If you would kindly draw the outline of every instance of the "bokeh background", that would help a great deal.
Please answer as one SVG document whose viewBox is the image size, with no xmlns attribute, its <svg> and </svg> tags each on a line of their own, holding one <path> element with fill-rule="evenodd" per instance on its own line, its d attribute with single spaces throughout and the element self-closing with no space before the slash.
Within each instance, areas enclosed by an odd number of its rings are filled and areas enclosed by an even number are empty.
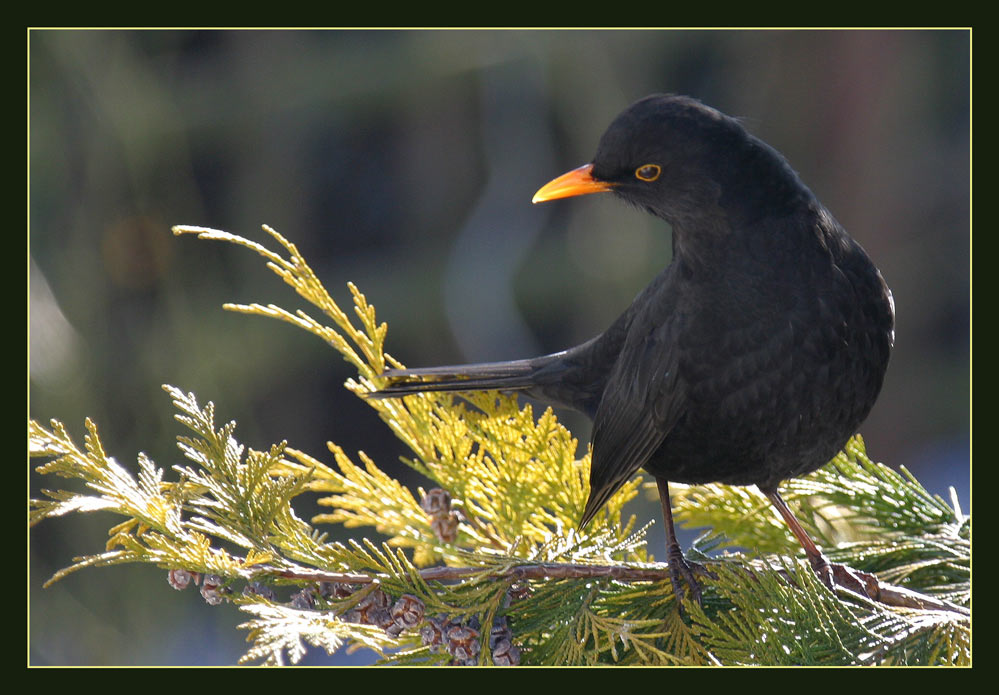
<svg viewBox="0 0 999 695">
<path fill-rule="evenodd" d="M 219 421 L 237 420 L 239 440 L 258 449 L 280 440 L 325 459 L 327 439 L 367 454 L 414 486 L 424 483 L 395 462 L 404 451 L 365 404 L 341 388 L 351 369 L 316 338 L 282 323 L 223 312 L 222 302 L 273 302 L 296 309 L 300 302 L 254 255 L 238 247 L 171 236 L 172 224 L 211 226 L 265 241 L 259 226 L 267 222 L 295 242 L 337 298 L 347 304 L 346 281 L 356 282 L 389 325 L 388 350 L 411 366 L 526 357 L 581 343 L 607 326 L 670 257 L 668 226 L 603 195 L 531 206 L 533 192 L 552 177 L 590 160 L 600 134 L 618 112 L 645 94 L 666 91 L 690 94 L 734 116 L 786 155 L 805 181 L 874 258 L 894 292 L 898 314 L 895 350 L 881 399 L 862 430 L 873 458 L 909 468 L 936 493 L 955 485 L 967 512 L 970 492 L 970 35 L 965 31 L 34 31 L 29 34 L 30 140 L 30 416 L 61 419 L 81 441 L 85 416 L 97 421 L 108 451 L 127 464 L 142 450 L 164 468 L 182 461 L 174 440 L 181 431 L 161 384 L 171 383 L 216 403 Z M 40 584 L 76 555 L 101 551 L 110 517 L 48 521 L 30 532 L 30 664 L 233 664 L 245 649 L 238 610 L 205 605 L 196 592 L 174 593 L 161 570 L 133 566 L 79 572 L 45 591 Z M 372 655 L 312 655 L 308 663 L 368 663 Z M 659 519 L 652 499 L 634 505 L 641 519 Z M 585 443 L 589 425 L 569 415 L 566 420 Z M 54 484 L 31 475 L 30 488 Z"/>
</svg>

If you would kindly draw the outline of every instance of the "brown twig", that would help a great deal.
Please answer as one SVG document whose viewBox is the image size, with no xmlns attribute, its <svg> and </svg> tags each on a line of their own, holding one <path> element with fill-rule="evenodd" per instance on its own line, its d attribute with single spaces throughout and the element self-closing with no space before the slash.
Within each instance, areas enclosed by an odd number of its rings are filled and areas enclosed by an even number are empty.
<svg viewBox="0 0 999 695">
<path fill-rule="evenodd" d="M 954 612 L 970 618 L 970 610 L 958 605 L 897 586 L 878 581 L 876 595 L 871 598 L 888 606 L 904 607 L 922 610 L 930 610 Z"/>
<path fill-rule="evenodd" d="M 532 580 L 553 579 L 611 579 L 623 582 L 651 582 L 668 580 L 670 576 L 668 568 L 556 563 L 540 563 L 527 565 L 513 565 L 499 568 L 451 567 L 437 567 L 420 570 L 419 574 L 424 581 L 455 582 L 478 576 L 494 579 Z M 969 616 L 971 611 L 958 605 L 877 580 L 877 589 L 872 597 L 875 601 L 887 606 L 952 612 L 964 616 Z M 362 574 L 325 572 L 317 570 L 302 571 L 262 569 L 262 574 L 276 575 L 286 579 L 353 584 L 367 584 L 379 581 L 378 577 Z M 844 590 L 846 594 L 859 600 L 870 600 L 851 591 Z"/>
<path fill-rule="evenodd" d="M 660 581 L 670 578 L 668 568 L 647 568 L 620 566 L 550 563 L 528 565 L 515 565 L 496 569 L 467 567 L 437 567 L 425 569 L 419 572 L 422 579 L 426 581 L 452 582 L 476 576 L 486 576 L 497 579 L 529 580 L 534 579 L 596 579 L 607 578 L 625 582 Z M 368 575 L 347 573 L 334 573 L 319 571 L 297 571 L 284 570 L 273 572 L 264 571 L 263 574 L 272 574 L 289 579 L 357 584 L 363 584 L 379 581 L 377 577 Z"/>
</svg>

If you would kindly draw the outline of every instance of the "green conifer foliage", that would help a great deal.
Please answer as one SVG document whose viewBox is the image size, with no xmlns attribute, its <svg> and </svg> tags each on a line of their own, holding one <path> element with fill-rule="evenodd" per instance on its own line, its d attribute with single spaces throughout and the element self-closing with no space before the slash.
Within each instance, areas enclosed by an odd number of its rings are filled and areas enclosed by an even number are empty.
<svg viewBox="0 0 999 695">
<path fill-rule="evenodd" d="M 405 462 L 428 480 L 426 489 L 408 490 L 361 452 L 353 458 L 332 442 L 328 462 L 280 443 L 258 452 L 237 442 L 234 422 L 218 426 L 213 405 L 167 385 L 185 433 L 177 442 L 189 463 L 166 472 L 140 453 L 135 473 L 104 452 L 96 425 L 88 420 L 82 448 L 60 422 L 29 422 L 29 454 L 44 460 L 37 471 L 82 481 L 85 491 L 49 490 L 32 503 L 31 521 L 101 510 L 119 516 L 103 551 L 83 556 L 48 581 L 85 567 L 140 562 L 163 567 L 176 589 L 195 581 L 209 603 L 231 602 L 249 615 L 246 662 L 297 663 L 309 649 L 371 648 L 390 664 L 664 665 L 970 665 L 970 521 L 956 505 L 929 494 L 912 476 L 869 460 L 859 435 L 826 467 L 782 487 L 785 498 L 831 559 L 876 574 L 887 587 L 879 602 L 824 587 L 797 553 L 798 546 L 757 490 L 719 485 L 674 486 L 674 514 L 679 522 L 708 529 L 691 552 L 715 574 L 704 580 L 704 603 L 677 605 L 665 566 L 652 562 L 643 533 L 622 507 L 641 492 L 641 477 L 624 486 L 584 532 L 574 529 L 588 495 L 589 454 L 577 459 L 577 442 L 549 409 L 539 415 L 503 393 L 412 395 L 404 399 L 366 400 L 412 452 Z M 270 305 L 226 305 L 226 309 L 284 320 L 319 336 L 358 370 L 345 386 L 359 396 L 379 388 L 382 370 L 403 365 L 383 351 L 387 328 L 353 284 L 353 318 L 333 301 L 292 243 L 265 226 L 286 256 L 244 238 L 213 230 L 184 227 L 174 231 L 250 247 L 324 319 Z M 321 528 L 328 524 L 378 531 L 388 542 L 328 542 Z M 317 492 L 328 511 L 307 522 L 295 514 L 295 497 Z"/>
</svg>

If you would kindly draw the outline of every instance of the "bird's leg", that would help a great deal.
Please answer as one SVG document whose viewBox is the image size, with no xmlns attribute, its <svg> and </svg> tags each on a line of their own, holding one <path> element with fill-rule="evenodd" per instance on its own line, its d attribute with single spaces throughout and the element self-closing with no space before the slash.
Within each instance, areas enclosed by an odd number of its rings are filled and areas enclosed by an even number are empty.
<svg viewBox="0 0 999 695">
<path fill-rule="evenodd" d="M 690 589 L 692 598 L 700 605 L 702 594 L 700 586 L 694 574 L 711 575 L 704 567 L 696 563 L 687 561 L 676 538 L 672 514 L 668 483 L 667 479 L 656 477 L 665 525 L 667 557 L 671 581 L 675 595 L 678 600 L 678 605 L 682 605 L 685 592 L 681 579 L 685 582 Z"/>
<path fill-rule="evenodd" d="M 845 565 L 829 562 L 805 531 L 776 489 L 770 490 L 760 488 L 771 502 L 802 546 L 815 573 L 829 589 L 839 586 L 866 597 L 876 599 L 880 591 L 878 579 L 873 575 L 853 569 Z"/>
</svg>

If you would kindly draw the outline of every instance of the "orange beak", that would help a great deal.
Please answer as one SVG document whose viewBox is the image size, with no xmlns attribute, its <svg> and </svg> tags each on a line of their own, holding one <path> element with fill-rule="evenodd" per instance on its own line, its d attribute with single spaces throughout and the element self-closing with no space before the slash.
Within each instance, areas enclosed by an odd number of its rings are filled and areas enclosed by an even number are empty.
<svg viewBox="0 0 999 695">
<path fill-rule="evenodd" d="M 532 203 L 541 202 L 568 197 L 604 192 L 611 190 L 614 184 L 592 178 L 592 164 L 587 164 L 566 173 L 551 181 L 541 188 L 533 197 Z"/>
</svg>

